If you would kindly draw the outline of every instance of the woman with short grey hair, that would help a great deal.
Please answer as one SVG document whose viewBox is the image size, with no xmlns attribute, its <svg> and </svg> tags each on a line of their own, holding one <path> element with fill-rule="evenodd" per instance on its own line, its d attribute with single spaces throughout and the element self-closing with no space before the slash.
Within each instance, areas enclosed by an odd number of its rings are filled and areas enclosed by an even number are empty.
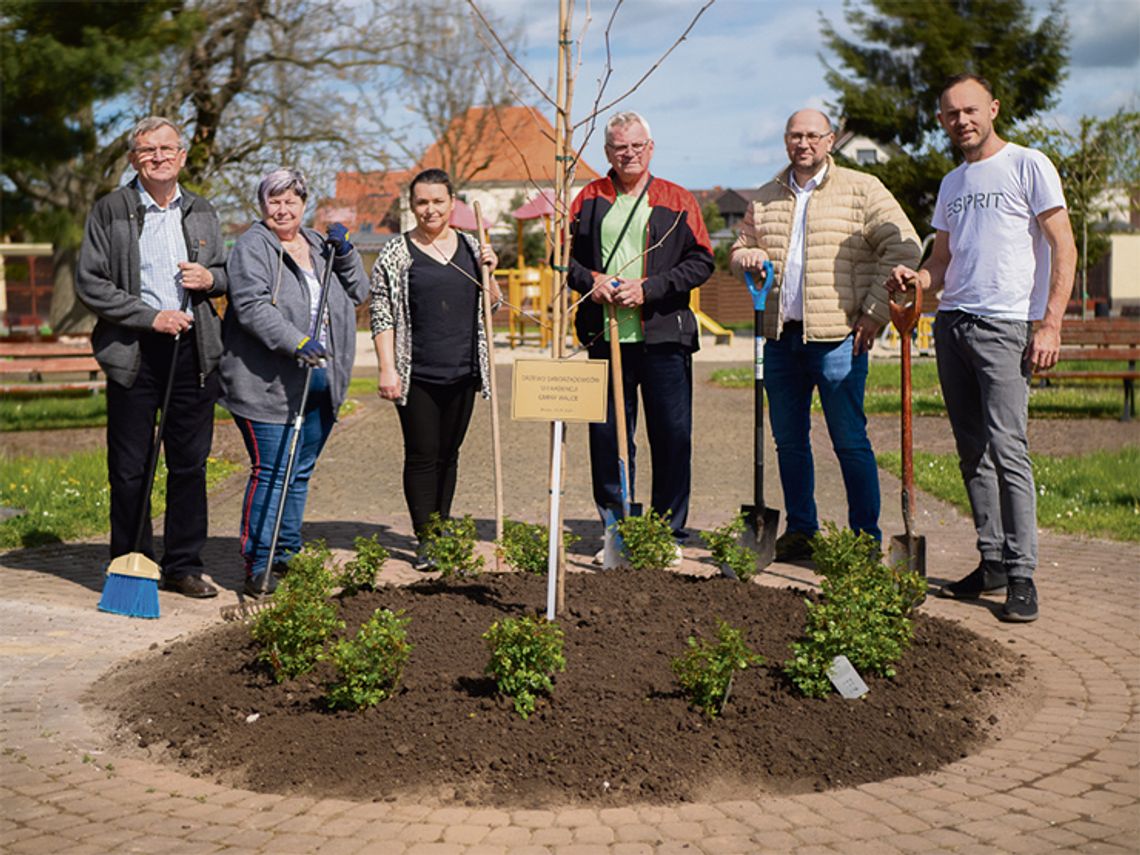
<svg viewBox="0 0 1140 855">
<path fill-rule="evenodd" d="M 300 171 L 283 167 L 274 170 L 263 177 L 258 186 L 257 195 L 259 204 L 263 213 L 267 210 L 270 197 L 277 197 L 292 190 L 302 201 L 307 201 L 308 195 L 307 181 Z"/>
<path fill-rule="evenodd" d="M 329 225 L 327 237 L 302 225 L 308 194 L 307 181 L 299 171 L 282 167 L 267 174 L 259 184 L 257 193 L 263 217 L 238 238 L 226 264 L 230 279 L 229 306 L 223 321 L 222 404 L 230 411 L 244 439 L 250 458 L 250 475 L 242 508 L 240 545 L 246 569 L 245 595 L 255 597 L 273 589 L 272 578 L 263 586 L 262 581 L 267 570 L 281 575 L 290 557 L 300 549 L 302 519 L 312 472 L 346 395 L 355 355 L 355 307 L 368 295 L 368 281 L 359 255 L 348 240 L 346 228 L 338 223 Z M 289 485 L 284 485 L 291 426 L 303 395 L 307 376 L 309 389 L 295 463 Z M 273 526 L 282 500 L 284 509 L 273 568 L 267 567 Z M 332 264 L 324 318 L 316 318 L 326 266 Z"/>
</svg>

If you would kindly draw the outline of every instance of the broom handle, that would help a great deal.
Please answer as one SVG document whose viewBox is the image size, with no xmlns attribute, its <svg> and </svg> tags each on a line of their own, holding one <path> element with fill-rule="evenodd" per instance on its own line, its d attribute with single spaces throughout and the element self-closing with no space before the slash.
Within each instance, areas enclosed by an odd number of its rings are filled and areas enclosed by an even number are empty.
<svg viewBox="0 0 1140 855">
<path fill-rule="evenodd" d="M 180 330 L 174 337 L 167 380 L 163 395 L 158 426 L 154 435 L 148 459 L 145 489 L 141 495 L 136 534 L 132 551 L 136 553 L 140 552 L 143 538 L 149 515 L 150 497 L 156 477 L 159 451 L 166 424 L 172 390 L 176 375 L 177 363 L 182 332 Z M 190 299 L 190 291 L 184 288 L 179 311 L 186 312 Z"/>
<path fill-rule="evenodd" d="M 496 540 L 501 542 L 503 537 L 502 453 L 493 339 L 493 311 L 490 282 L 490 271 L 480 258 L 478 262 L 481 273 L 483 314 L 488 353 L 492 443 L 495 495 L 495 522 Z M 477 200 L 473 205 L 480 248 L 487 243 L 480 204 Z"/>
</svg>

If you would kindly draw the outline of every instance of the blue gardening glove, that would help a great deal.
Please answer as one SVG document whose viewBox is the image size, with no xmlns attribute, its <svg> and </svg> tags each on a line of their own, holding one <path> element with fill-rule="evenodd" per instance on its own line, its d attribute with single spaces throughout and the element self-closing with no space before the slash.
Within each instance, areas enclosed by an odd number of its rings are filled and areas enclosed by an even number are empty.
<svg viewBox="0 0 1140 855">
<path fill-rule="evenodd" d="M 346 227 L 340 223 L 331 223 L 327 230 L 327 242 L 334 248 L 336 256 L 344 256 L 348 254 L 352 251 L 353 247 L 349 240 L 349 233 Z"/>
<path fill-rule="evenodd" d="M 296 349 L 296 355 L 299 362 L 305 365 L 315 367 L 320 367 L 321 362 L 327 355 L 326 349 L 317 341 L 309 337 L 305 337 Z"/>
</svg>

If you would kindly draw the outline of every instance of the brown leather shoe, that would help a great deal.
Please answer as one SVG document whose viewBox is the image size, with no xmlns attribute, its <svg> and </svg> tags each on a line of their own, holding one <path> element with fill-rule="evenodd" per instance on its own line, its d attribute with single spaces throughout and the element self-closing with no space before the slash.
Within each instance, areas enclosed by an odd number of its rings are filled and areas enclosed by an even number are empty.
<svg viewBox="0 0 1140 855">
<path fill-rule="evenodd" d="M 190 598 L 201 599 L 217 597 L 218 589 L 197 575 L 187 575 L 175 578 L 163 578 L 162 583 L 163 590 L 176 592 Z"/>
</svg>

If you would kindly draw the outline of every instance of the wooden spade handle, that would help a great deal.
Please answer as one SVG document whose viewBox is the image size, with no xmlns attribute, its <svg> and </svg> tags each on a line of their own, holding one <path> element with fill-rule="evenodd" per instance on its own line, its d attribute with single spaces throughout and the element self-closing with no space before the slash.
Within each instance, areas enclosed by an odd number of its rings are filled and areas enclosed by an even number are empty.
<svg viewBox="0 0 1140 855">
<path fill-rule="evenodd" d="M 913 284 L 913 292 L 895 292 L 890 295 L 889 309 L 892 323 L 901 336 L 909 333 L 915 326 L 921 313 L 922 301 L 922 289 L 915 280 Z M 895 298 L 901 293 L 914 293 L 913 301 L 899 303 Z"/>
</svg>

